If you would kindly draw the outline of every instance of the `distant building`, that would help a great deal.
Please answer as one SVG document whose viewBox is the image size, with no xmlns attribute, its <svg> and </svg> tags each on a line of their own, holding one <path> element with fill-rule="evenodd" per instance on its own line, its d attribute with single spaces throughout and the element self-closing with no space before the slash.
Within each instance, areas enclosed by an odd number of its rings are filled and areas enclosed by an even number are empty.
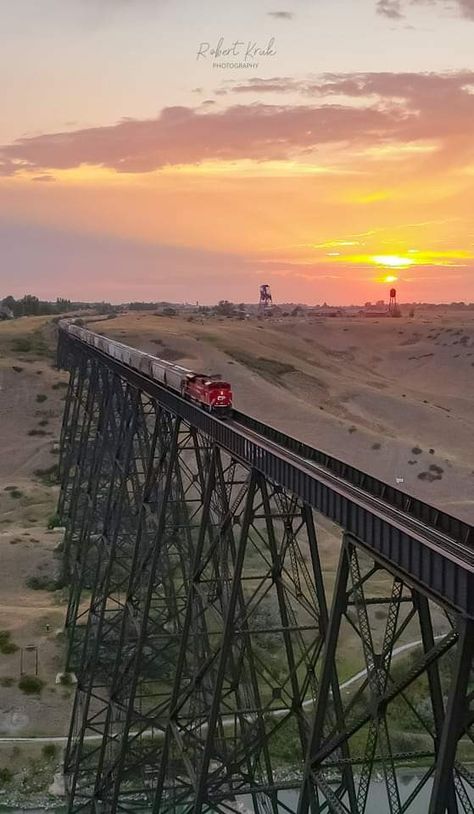
<svg viewBox="0 0 474 814">
<path fill-rule="evenodd" d="M 370 303 L 366 303 L 362 312 L 365 317 L 386 317 L 390 316 L 390 311 L 384 300 L 377 300 L 374 304 Z"/>
<path fill-rule="evenodd" d="M 336 307 L 326 306 L 321 307 L 312 309 L 309 313 L 313 316 L 322 317 L 339 317 L 343 315 L 343 311 Z"/>
</svg>

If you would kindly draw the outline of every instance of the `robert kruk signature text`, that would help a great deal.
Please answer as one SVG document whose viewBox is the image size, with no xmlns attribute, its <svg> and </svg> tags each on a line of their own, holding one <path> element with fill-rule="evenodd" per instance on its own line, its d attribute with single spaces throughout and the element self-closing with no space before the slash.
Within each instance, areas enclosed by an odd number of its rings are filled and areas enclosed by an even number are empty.
<svg viewBox="0 0 474 814">
<path fill-rule="evenodd" d="M 277 52 L 274 47 L 276 38 L 272 37 L 265 46 L 253 40 L 244 41 L 236 40 L 227 45 L 222 36 L 213 48 L 210 42 L 201 42 L 198 48 L 196 58 L 197 60 L 210 58 L 233 57 L 242 57 L 244 61 L 248 59 L 254 59 L 258 57 L 268 57 L 275 56 Z"/>
</svg>

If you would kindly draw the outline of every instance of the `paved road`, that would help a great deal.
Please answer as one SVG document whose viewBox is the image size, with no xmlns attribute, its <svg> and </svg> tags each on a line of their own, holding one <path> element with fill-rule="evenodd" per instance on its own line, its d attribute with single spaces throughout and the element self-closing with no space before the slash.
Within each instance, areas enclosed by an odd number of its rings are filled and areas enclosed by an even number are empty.
<svg viewBox="0 0 474 814">
<path fill-rule="evenodd" d="M 55 743 L 60 744 L 66 744 L 68 739 L 66 736 L 50 736 L 46 737 L 0 737 L 0 745 L 5 743 L 18 744 L 32 743 L 41 744 Z M 392 657 L 396 657 L 422 644 L 422 640 L 417 640 L 400 646 L 393 650 Z M 344 682 L 340 684 L 340 690 L 343 691 L 366 676 L 368 670 L 364 669 L 353 676 Z M 282 717 L 286 715 L 289 710 L 285 709 L 280 709 L 273 712 L 273 717 Z M 89 741 L 102 740 L 102 735 L 91 735 L 85 736 L 84 740 Z M 306 708 L 313 706 L 313 700 L 309 699 L 303 703 L 303 707 Z M 443 638 L 443 634 L 433 637 L 437 640 Z"/>
</svg>

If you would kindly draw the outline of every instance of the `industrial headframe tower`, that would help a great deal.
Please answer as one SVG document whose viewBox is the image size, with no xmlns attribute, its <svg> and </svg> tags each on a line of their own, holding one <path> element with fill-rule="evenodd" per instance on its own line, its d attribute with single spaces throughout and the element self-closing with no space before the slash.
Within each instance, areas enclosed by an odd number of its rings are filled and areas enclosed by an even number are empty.
<svg viewBox="0 0 474 814">
<path fill-rule="evenodd" d="M 272 307 L 272 297 L 269 284 L 262 284 L 260 287 L 259 314 L 263 315 L 267 315 L 271 313 Z"/>
</svg>

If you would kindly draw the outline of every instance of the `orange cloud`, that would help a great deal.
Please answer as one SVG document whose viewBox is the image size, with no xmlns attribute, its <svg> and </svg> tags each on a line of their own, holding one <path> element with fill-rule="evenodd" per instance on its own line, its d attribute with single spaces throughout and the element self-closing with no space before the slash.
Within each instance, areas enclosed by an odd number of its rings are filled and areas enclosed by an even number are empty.
<svg viewBox="0 0 474 814">
<path fill-rule="evenodd" d="M 5 266 L 8 276 L 27 282 L 28 269 L 45 269 L 44 280 L 66 268 L 75 279 L 87 280 L 88 268 L 103 269 L 101 281 L 91 273 L 89 283 L 109 297 L 115 281 L 125 300 L 126 273 L 132 268 L 129 296 L 140 286 L 153 299 L 154 284 L 170 298 L 174 285 L 177 298 L 250 298 L 261 276 L 277 284 L 278 299 L 355 302 L 375 297 L 374 287 L 398 276 L 397 288 L 405 287 L 405 299 L 473 299 L 472 228 L 468 214 L 474 205 L 473 176 L 464 170 L 474 166 L 474 93 L 474 71 L 449 74 L 328 74 L 300 82 L 283 77 L 240 83 L 243 103 L 226 109 L 194 107 L 167 108 L 154 120 L 126 120 L 113 125 L 25 138 L 0 148 L 0 163 L 4 176 L 0 181 L 0 210 L 6 218 L 44 230 L 48 237 L 37 241 L 38 264 L 20 251 Z M 304 96 L 302 105 L 287 96 L 285 105 L 255 103 L 246 93 L 259 95 L 258 84 Z M 61 241 L 60 234 L 81 235 L 76 241 Z M 82 243 L 91 250 L 72 260 Z M 128 241 L 124 259 L 120 260 L 121 241 Z M 6 233 L 3 246 L 11 244 Z"/>
<path fill-rule="evenodd" d="M 243 92 L 281 91 L 299 89 L 305 96 L 322 97 L 319 105 L 273 105 L 260 103 L 233 106 L 223 110 L 182 107 L 165 108 L 155 120 L 125 120 L 113 125 L 24 138 L 0 148 L 0 174 L 8 175 L 70 169 L 86 165 L 105 167 L 120 173 L 145 173 L 167 166 L 201 163 L 212 160 L 224 161 L 249 160 L 256 162 L 298 160 L 305 163 L 318 147 L 330 144 L 344 155 L 349 150 L 378 150 L 382 161 L 384 148 L 394 151 L 398 143 L 409 154 L 420 146 L 421 158 L 426 151 L 432 166 L 454 164 L 474 158 L 474 143 L 470 135 L 474 129 L 474 72 L 459 72 L 451 74 L 377 73 L 365 74 L 324 74 L 320 79 L 299 81 L 286 79 L 254 80 L 232 89 Z"/>
<path fill-rule="evenodd" d="M 235 106 L 224 111 L 204 112 L 184 107 L 166 108 L 157 119 L 144 121 L 124 121 L 115 125 L 21 139 L 0 149 L 0 172 L 5 175 L 34 171 L 72 168 L 84 164 L 104 166 L 120 172 L 147 172 L 169 165 L 192 164 L 211 159 L 229 160 L 250 159 L 255 161 L 284 160 L 324 143 L 336 142 L 348 139 L 365 143 L 378 139 L 377 133 L 393 129 L 397 124 L 388 113 L 373 109 L 342 108 L 335 106 L 321 109 L 305 106 L 276 106 L 259 104 Z"/>
</svg>

